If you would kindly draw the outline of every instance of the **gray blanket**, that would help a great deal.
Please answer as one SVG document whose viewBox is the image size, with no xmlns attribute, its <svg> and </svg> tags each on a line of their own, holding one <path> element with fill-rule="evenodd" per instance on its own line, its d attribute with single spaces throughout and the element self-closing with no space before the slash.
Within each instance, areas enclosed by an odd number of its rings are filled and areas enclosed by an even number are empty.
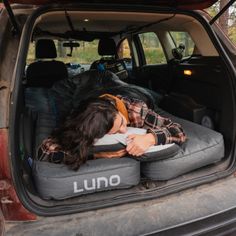
<svg viewBox="0 0 236 236">
<path fill-rule="evenodd" d="M 118 94 L 139 99 L 144 101 L 151 109 L 157 109 L 157 105 L 161 99 L 161 95 L 159 95 L 152 91 L 132 84 L 128 84 L 120 80 L 116 75 L 109 71 L 106 71 L 102 73 L 96 70 L 91 70 L 80 74 L 70 79 L 62 80 L 55 83 L 51 90 L 52 95 L 57 105 L 57 110 L 59 115 L 62 120 L 74 109 L 78 107 L 81 101 L 91 97 L 97 97 L 105 93 L 109 93 L 114 95 L 118 95 Z"/>
</svg>

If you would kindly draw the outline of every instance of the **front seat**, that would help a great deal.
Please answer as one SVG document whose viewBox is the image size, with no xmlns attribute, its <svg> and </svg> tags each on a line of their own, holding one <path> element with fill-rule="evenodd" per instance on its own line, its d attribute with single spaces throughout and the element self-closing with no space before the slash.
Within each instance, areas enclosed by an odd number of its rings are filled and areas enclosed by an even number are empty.
<svg viewBox="0 0 236 236">
<path fill-rule="evenodd" d="M 35 53 L 37 61 L 30 64 L 27 69 L 26 72 L 26 83 L 27 87 L 39 87 L 50 88 L 57 81 L 68 78 L 68 72 L 66 66 L 63 62 L 59 61 L 56 61 L 55 58 L 57 57 L 57 53 L 55 45 L 53 40 L 49 39 L 39 39 L 36 44 L 36 45 Z M 50 59 L 52 60 L 47 60 Z"/>
<path fill-rule="evenodd" d="M 124 80 L 128 78 L 128 72 L 126 68 L 126 66 L 123 60 L 121 59 L 117 59 L 117 54 L 116 45 L 114 40 L 110 38 L 103 38 L 99 40 L 98 49 L 98 54 L 103 57 L 99 60 L 93 62 L 90 68 L 91 69 L 95 69 L 102 70 L 100 69 L 108 70 L 114 73 L 122 80 Z"/>
</svg>

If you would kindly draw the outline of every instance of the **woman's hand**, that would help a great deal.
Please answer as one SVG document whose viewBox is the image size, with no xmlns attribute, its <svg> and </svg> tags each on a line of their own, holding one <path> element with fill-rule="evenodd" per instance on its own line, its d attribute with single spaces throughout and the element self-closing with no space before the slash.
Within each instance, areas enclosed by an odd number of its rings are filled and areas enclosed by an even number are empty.
<svg viewBox="0 0 236 236">
<path fill-rule="evenodd" d="M 153 134 L 152 133 L 148 133 L 148 134 L 141 135 L 135 134 L 129 135 L 127 139 L 127 143 L 126 151 L 131 155 L 136 156 L 140 156 L 151 146 L 155 145 L 155 138 Z"/>
</svg>

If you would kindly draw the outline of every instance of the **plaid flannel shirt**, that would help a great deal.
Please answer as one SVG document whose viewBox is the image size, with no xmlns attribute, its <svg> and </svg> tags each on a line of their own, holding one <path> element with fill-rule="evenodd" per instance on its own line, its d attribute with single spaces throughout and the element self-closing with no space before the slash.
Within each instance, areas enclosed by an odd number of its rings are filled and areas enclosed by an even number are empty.
<svg viewBox="0 0 236 236">
<path fill-rule="evenodd" d="M 179 124 L 172 122 L 169 118 L 165 118 L 159 115 L 155 112 L 147 107 L 146 103 L 140 100 L 136 99 L 132 99 L 118 95 L 117 97 L 121 99 L 124 103 L 127 109 L 130 123 L 129 126 L 134 127 L 143 128 L 147 129 L 147 132 L 153 133 L 156 139 L 156 145 L 163 144 L 174 143 L 181 144 L 186 141 L 186 136 L 182 128 Z M 60 149 L 62 148 L 50 137 L 44 140 L 39 148 L 38 153 L 38 159 L 43 161 L 47 161 L 56 163 L 60 163 L 64 160 L 66 160 L 66 155 L 70 155 L 67 153 Z"/>
<path fill-rule="evenodd" d="M 128 111 L 129 118 L 130 122 L 129 126 L 134 127 L 143 128 L 147 129 L 147 132 L 153 133 L 156 139 L 156 145 L 162 144 L 175 143 L 180 145 L 186 141 L 186 136 L 180 124 L 172 122 L 169 118 L 166 118 L 161 116 L 152 110 L 147 107 L 146 103 L 140 100 L 126 97 L 118 95 L 117 97 L 121 99 L 124 103 Z"/>
</svg>

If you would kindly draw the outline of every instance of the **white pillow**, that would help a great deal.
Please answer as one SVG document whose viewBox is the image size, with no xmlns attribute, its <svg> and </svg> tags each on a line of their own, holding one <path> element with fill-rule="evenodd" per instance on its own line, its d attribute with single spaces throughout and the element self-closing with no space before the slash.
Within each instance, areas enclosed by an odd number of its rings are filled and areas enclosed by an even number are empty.
<svg viewBox="0 0 236 236">
<path fill-rule="evenodd" d="M 93 150 L 94 153 L 105 152 L 114 152 L 119 151 L 127 146 L 127 139 L 128 135 L 133 134 L 146 134 L 147 130 L 139 128 L 127 127 L 127 132 L 123 134 L 118 133 L 116 134 L 107 134 L 95 142 Z M 178 145 L 171 143 L 173 144 L 157 145 L 153 146 L 148 149 L 143 155 L 139 157 L 134 157 L 142 161 L 150 161 L 164 159 L 171 157 L 177 154 L 178 153 L 180 149 Z"/>
</svg>

